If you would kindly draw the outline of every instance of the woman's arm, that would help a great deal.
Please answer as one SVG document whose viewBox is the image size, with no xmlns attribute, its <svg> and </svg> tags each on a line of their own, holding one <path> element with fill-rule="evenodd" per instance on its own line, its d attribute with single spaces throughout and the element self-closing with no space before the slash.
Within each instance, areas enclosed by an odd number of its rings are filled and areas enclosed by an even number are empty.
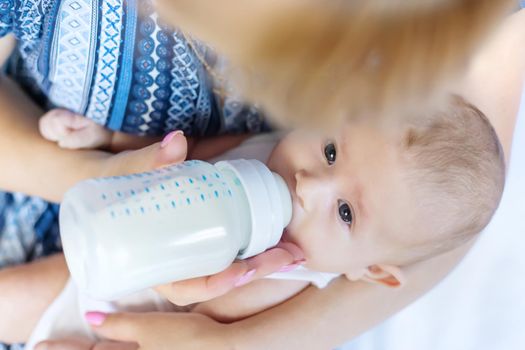
<svg viewBox="0 0 525 350">
<path fill-rule="evenodd" d="M 185 160 L 186 154 L 186 140 L 182 137 L 174 138 L 165 148 L 158 143 L 133 152 L 125 152 L 115 155 L 107 152 L 91 150 L 70 150 L 62 149 L 53 142 L 45 140 L 40 134 L 38 128 L 38 119 L 44 112 L 31 101 L 11 79 L 0 74 L 0 170 L 0 190 L 20 192 L 41 197 L 50 201 L 60 201 L 65 191 L 78 181 L 91 177 L 117 175 L 150 170 L 160 166 Z M 14 46 L 14 39 L 11 35 L 0 39 L 0 65 L 2 65 Z"/>
<path fill-rule="evenodd" d="M 61 149 L 55 144 L 47 141 L 40 136 L 38 129 L 38 117 L 43 113 L 21 90 L 15 83 L 5 76 L 0 76 L 0 167 L 2 171 L 0 177 L 0 188 L 9 191 L 17 191 L 42 197 L 52 201 L 59 201 L 65 191 L 79 180 L 95 176 L 103 172 L 103 160 L 107 159 L 109 155 L 103 152 L 93 151 L 72 151 Z"/>
<path fill-rule="evenodd" d="M 395 290 L 362 282 L 351 282 L 343 278 L 339 278 L 326 288 L 321 290 L 311 287 L 292 299 L 274 308 L 229 326 L 229 331 L 235 349 L 326 349 L 336 347 L 360 334 L 381 322 L 387 317 L 399 311 L 436 285 L 464 256 L 472 244 L 468 244 L 442 255 L 415 265 L 406 271 L 407 283 L 402 289 Z"/>
<path fill-rule="evenodd" d="M 186 158 L 186 141 L 184 137 L 176 137 L 164 147 L 159 143 L 134 151 L 120 153 L 115 155 L 107 152 L 92 150 L 66 150 L 40 136 L 38 128 L 38 117 L 43 113 L 20 89 L 16 84 L 6 77 L 0 75 L 0 170 L 0 189 L 13 192 L 17 191 L 32 195 L 39 196 L 47 200 L 59 202 L 66 191 L 77 182 L 92 177 L 120 175 L 151 170 L 161 166 L 182 161 Z"/>
<path fill-rule="evenodd" d="M 63 150 L 54 144 L 43 139 L 40 135 L 38 129 L 38 119 L 43 113 L 21 90 L 15 83 L 5 76 L 0 75 L 0 167 L 2 171 L 0 177 L 0 189 L 10 191 L 18 191 L 33 195 L 37 195 L 49 200 L 58 201 L 67 188 L 80 179 L 94 176 L 103 171 L 101 160 L 109 156 L 101 152 L 86 152 L 82 153 Z M 15 39 L 11 34 L 0 39 L 0 66 L 3 66 L 15 46 Z"/>
<path fill-rule="evenodd" d="M 455 91 L 464 97 L 479 108 L 488 118 L 494 127 L 501 141 L 508 162 L 509 158 L 515 124 L 521 100 L 522 91 L 525 79 L 525 48 L 523 44 L 525 37 L 525 10 L 521 10 L 509 17 L 497 32 L 487 42 L 473 61 L 465 77 Z"/>
<path fill-rule="evenodd" d="M 365 331 L 401 309 L 431 288 L 453 268 L 469 249 L 471 245 L 465 245 L 455 250 L 413 266 L 406 273 L 409 281 L 402 289 L 394 290 L 381 286 L 363 283 L 350 282 L 343 278 L 339 278 L 322 291 L 312 287 L 282 304 L 241 321 L 229 324 L 222 324 L 202 315 L 191 313 L 123 313 L 111 314 L 93 313 L 87 319 L 101 337 L 127 342 L 138 343 L 141 350 L 152 350 L 177 348 L 186 349 L 198 349 L 211 348 L 219 350 L 244 349 L 327 349 L 335 347 Z M 74 350 L 79 349 L 62 341 L 44 342 L 39 349 L 63 349 Z M 129 349 L 126 345 L 119 346 L 115 345 L 114 349 Z"/>
</svg>

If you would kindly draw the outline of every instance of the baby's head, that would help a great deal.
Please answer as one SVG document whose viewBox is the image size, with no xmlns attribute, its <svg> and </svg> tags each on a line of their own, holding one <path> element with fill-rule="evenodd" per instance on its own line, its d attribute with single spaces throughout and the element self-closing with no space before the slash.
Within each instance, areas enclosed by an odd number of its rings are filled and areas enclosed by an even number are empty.
<svg viewBox="0 0 525 350">
<path fill-rule="evenodd" d="M 293 201 L 293 217 L 285 235 L 286 239 L 299 245 L 305 252 L 306 266 L 315 270 L 342 273 L 352 280 L 363 279 L 394 286 L 399 285 L 403 279 L 401 268 L 454 248 L 471 239 L 487 225 L 498 205 L 504 186 L 504 158 L 497 136 L 489 122 L 479 110 L 458 97 L 453 97 L 445 108 L 394 131 L 374 128 L 368 124 L 346 125 L 334 137 L 323 138 L 301 132 L 290 133 L 275 148 L 268 163 L 271 169 L 282 175 L 291 190 Z"/>
</svg>

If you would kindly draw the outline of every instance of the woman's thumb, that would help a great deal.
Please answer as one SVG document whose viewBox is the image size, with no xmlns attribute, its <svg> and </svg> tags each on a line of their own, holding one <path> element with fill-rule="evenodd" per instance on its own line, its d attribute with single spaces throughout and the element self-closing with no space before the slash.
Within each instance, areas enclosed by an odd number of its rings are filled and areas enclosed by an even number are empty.
<svg viewBox="0 0 525 350">
<path fill-rule="evenodd" d="M 166 136 L 163 141 L 151 145 L 138 150 L 121 152 L 107 159 L 109 163 L 103 176 L 115 176 L 150 171 L 165 166 L 182 162 L 186 159 L 187 151 L 187 141 L 181 131 L 174 131 Z"/>
<path fill-rule="evenodd" d="M 111 340 L 127 342 L 135 342 L 140 343 L 140 336 L 143 330 L 148 325 L 143 323 L 143 318 L 141 314 L 127 313 L 120 313 L 108 314 L 100 312 L 86 312 L 85 318 L 97 335 Z"/>
</svg>

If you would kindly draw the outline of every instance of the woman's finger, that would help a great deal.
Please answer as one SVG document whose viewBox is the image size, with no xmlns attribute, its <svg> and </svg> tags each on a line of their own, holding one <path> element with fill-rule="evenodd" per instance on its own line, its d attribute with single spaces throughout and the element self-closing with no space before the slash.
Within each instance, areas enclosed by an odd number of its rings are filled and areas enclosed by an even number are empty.
<svg viewBox="0 0 525 350">
<path fill-rule="evenodd" d="M 103 172 L 102 176 L 112 176 L 138 173 L 148 171 L 165 166 L 182 162 L 186 159 L 187 151 L 187 141 L 182 132 L 175 132 L 166 136 L 163 141 L 138 150 L 121 152 L 109 158 Z"/>
<path fill-rule="evenodd" d="M 59 339 L 55 340 L 49 340 L 38 343 L 33 350 L 135 350 L 139 349 L 138 344 L 130 342 L 124 342 L 102 341 L 95 343 L 93 341 L 80 339 Z"/>
<path fill-rule="evenodd" d="M 66 339 L 50 340 L 42 341 L 35 346 L 34 350 L 90 350 L 94 347 L 94 342 L 86 339 L 74 339 L 64 338 Z"/>
<path fill-rule="evenodd" d="M 108 314 L 100 312 L 86 312 L 85 317 L 86 321 L 90 324 L 95 332 L 100 336 L 104 338 L 122 342 L 135 343 L 140 343 L 141 335 L 148 331 L 150 324 L 147 317 L 148 313 L 118 313 Z"/>
<path fill-rule="evenodd" d="M 236 282 L 249 271 L 249 266 L 243 262 L 236 262 L 223 271 L 211 276 L 202 277 L 176 282 L 156 287 L 157 292 L 158 292 L 173 303 L 177 305 L 185 306 L 193 303 L 206 301 L 223 295 L 235 287 Z"/>
<path fill-rule="evenodd" d="M 127 342 L 113 342 L 103 341 L 95 344 L 91 350 L 135 350 L 139 349 L 139 347 L 137 343 Z"/>
<path fill-rule="evenodd" d="M 237 286 L 247 283 L 256 279 L 262 278 L 274 272 L 286 272 L 291 270 L 304 263 L 304 255 L 300 248 L 292 243 L 280 243 L 279 245 L 245 261 L 248 266 L 250 271 L 256 271 L 250 279 L 237 284 Z"/>
<path fill-rule="evenodd" d="M 177 305 L 185 305 L 209 300 L 225 294 L 231 290 L 263 277 L 274 272 L 290 270 L 301 264 L 304 260 L 304 255 L 300 248 L 293 244 L 294 243 L 283 243 L 252 258 L 241 261 L 237 261 L 225 270 L 214 275 L 176 282 L 157 287 L 156 290 L 173 303 Z"/>
</svg>

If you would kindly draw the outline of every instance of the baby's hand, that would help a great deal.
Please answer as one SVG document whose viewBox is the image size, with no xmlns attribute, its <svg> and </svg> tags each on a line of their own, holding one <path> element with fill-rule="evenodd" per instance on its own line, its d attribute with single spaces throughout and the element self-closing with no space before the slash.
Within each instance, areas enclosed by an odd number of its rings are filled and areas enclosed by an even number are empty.
<svg viewBox="0 0 525 350">
<path fill-rule="evenodd" d="M 57 142 L 60 147 L 70 149 L 85 149 L 104 148 L 108 147 L 111 143 L 113 132 L 87 118 L 64 109 L 54 109 L 41 116 L 39 123 L 39 129 L 42 136 L 48 140 Z"/>
</svg>

